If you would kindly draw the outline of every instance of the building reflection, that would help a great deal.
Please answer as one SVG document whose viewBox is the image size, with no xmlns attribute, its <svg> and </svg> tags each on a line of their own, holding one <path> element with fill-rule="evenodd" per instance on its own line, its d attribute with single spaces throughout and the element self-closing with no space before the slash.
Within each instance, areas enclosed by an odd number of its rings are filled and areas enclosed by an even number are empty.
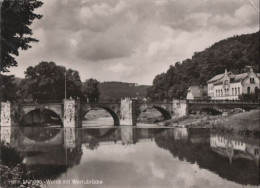
<svg viewBox="0 0 260 188">
<path fill-rule="evenodd" d="M 127 146 L 144 142 L 155 142 L 158 147 L 168 150 L 174 158 L 194 164 L 195 162 L 201 169 L 206 169 L 228 180 L 241 184 L 259 185 L 259 141 L 252 139 L 238 138 L 234 136 L 226 135 L 211 134 L 209 129 L 165 128 L 153 128 L 147 129 L 143 128 L 129 127 L 128 126 L 117 128 L 101 128 L 79 129 L 72 128 L 56 129 L 37 128 L 25 127 L 7 128 L 1 127 L 1 139 L 20 152 L 23 158 L 23 162 L 34 175 L 34 177 L 44 179 L 51 178 L 55 179 L 71 167 L 79 165 L 83 154 L 83 149 L 92 150 L 98 149 L 101 145 L 115 145 L 115 144 Z"/>
<path fill-rule="evenodd" d="M 178 136 L 169 136 L 164 132 L 155 136 L 155 141 L 158 146 L 167 150 L 172 154 L 174 158 L 178 158 L 182 161 L 186 161 L 193 164 L 197 164 L 200 168 L 205 169 L 217 174 L 221 177 L 234 182 L 244 185 L 260 185 L 259 178 L 259 142 L 257 139 L 253 139 L 247 140 L 244 138 L 243 142 L 234 136 L 232 138 L 226 139 L 231 135 L 226 135 L 224 138 L 212 133 L 207 129 L 187 129 L 188 136 L 188 140 L 185 135 L 180 140 Z M 232 163 L 230 163 L 230 159 L 232 159 Z"/>
<path fill-rule="evenodd" d="M 232 163 L 232 160 L 240 158 L 242 158 L 255 161 L 255 162 L 258 167 L 259 163 L 259 141 L 255 141 L 250 143 L 247 143 L 235 138 L 231 138 L 226 135 L 224 135 L 212 134 L 210 138 L 210 145 L 212 150 L 220 155 L 224 156 L 229 158 L 230 163 Z"/>
</svg>

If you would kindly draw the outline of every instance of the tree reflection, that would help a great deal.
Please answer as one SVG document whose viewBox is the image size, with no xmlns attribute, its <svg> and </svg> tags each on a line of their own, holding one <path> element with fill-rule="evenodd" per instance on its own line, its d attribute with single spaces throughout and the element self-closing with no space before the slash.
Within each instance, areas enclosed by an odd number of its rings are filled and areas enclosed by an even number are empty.
<svg viewBox="0 0 260 188">
<path fill-rule="evenodd" d="M 14 148 L 10 147 L 10 145 L 5 143 L 1 141 L 0 146 L 0 171 L 1 179 L 0 183 L 1 187 L 18 187 L 22 184 L 22 180 L 28 177 L 29 175 L 26 169 L 25 165 L 22 164 L 23 158 Z"/>
<path fill-rule="evenodd" d="M 191 163 L 196 163 L 199 167 L 203 169 L 207 169 L 217 174 L 221 177 L 240 184 L 247 185 L 247 184 L 254 185 L 259 185 L 259 169 L 257 165 L 253 161 L 246 158 L 234 158 L 231 165 L 229 158 L 213 151 L 210 146 L 209 140 L 211 135 L 207 129 L 203 135 L 200 130 L 199 132 L 189 130 L 188 140 L 184 139 L 177 139 L 173 136 L 165 136 L 165 134 L 160 134 L 156 135 L 155 140 L 156 144 L 161 148 L 163 148 L 171 152 L 174 158 L 178 157 L 181 161 L 184 160 Z"/>
<path fill-rule="evenodd" d="M 93 137 L 89 140 L 87 148 L 93 150 L 98 148 L 99 144 L 99 140 L 97 138 Z"/>
<path fill-rule="evenodd" d="M 79 165 L 83 154 L 82 147 L 83 143 L 88 149 L 93 150 L 97 149 L 101 144 L 121 144 L 126 146 L 143 142 L 155 142 L 157 146 L 170 152 L 174 158 L 178 158 L 181 161 L 186 161 L 193 164 L 196 163 L 200 168 L 205 169 L 217 174 L 223 178 L 241 184 L 259 185 L 259 165 L 254 161 L 259 161 L 259 148 L 252 139 L 250 144 L 244 141 L 240 141 L 236 138 L 211 134 L 208 129 L 188 129 L 184 128 L 164 129 L 145 129 L 129 127 L 119 127 L 121 128 L 97 129 L 82 129 L 68 128 L 59 130 L 56 137 L 51 137 L 47 140 L 34 140 L 27 138 L 23 131 L 11 131 L 10 134 L 5 135 L 4 138 L 9 135 L 15 137 L 10 139 L 10 146 L 4 145 L 1 149 L 1 172 L 6 171 L 5 178 L 10 178 L 10 174 L 6 168 L 7 167 L 16 171 L 18 175 L 17 178 L 24 178 L 23 173 L 19 172 L 24 172 L 30 176 L 39 179 L 55 179 L 67 172 L 68 168 Z M 40 130 L 33 133 L 40 134 Z"/>
</svg>

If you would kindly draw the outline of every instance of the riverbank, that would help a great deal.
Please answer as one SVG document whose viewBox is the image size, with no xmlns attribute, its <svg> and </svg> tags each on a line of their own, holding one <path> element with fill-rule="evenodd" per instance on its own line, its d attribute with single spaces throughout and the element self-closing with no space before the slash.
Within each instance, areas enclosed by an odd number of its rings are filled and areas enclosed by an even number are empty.
<svg viewBox="0 0 260 188">
<path fill-rule="evenodd" d="M 216 131 L 233 133 L 241 135 L 251 135 L 255 136 L 260 137 L 260 127 L 259 123 L 260 119 L 259 115 L 260 111 L 259 109 L 255 109 L 257 110 L 252 110 L 250 111 L 237 113 L 224 116 L 220 115 L 219 116 L 199 115 L 191 115 L 178 118 L 170 120 L 165 121 L 160 125 L 167 126 L 175 127 L 198 128 L 210 128 L 216 130 Z"/>
</svg>

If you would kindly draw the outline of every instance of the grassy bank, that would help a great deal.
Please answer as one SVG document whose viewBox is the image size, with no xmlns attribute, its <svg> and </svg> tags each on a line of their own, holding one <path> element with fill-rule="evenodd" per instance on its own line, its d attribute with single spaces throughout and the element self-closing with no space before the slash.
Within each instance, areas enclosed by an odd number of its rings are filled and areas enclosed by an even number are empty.
<svg viewBox="0 0 260 188">
<path fill-rule="evenodd" d="M 218 116 L 198 115 L 194 115 L 186 116 L 163 122 L 164 127 L 165 126 L 181 127 L 196 128 L 210 128 L 218 130 L 216 131 L 226 132 L 230 132 L 238 134 L 247 135 L 253 135 L 259 137 L 260 135 L 260 127 L 259 123 L 260 119 L 259 115 L 260 111 L 259 109 L 256 110 L 252 110 L 247 112 L 243 112 L 231 115 L 224 116 L 220 115 Z"/>
</svg>

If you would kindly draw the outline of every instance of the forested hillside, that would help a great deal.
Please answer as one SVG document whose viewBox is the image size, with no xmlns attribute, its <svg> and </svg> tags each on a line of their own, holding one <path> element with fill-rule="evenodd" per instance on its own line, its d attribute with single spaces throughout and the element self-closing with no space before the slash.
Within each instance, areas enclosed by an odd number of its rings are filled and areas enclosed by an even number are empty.
<svg viewBox="0 0 260 188">
<path fill-rule="evenodd" d="M 169 68 L 166 73 L 163 73 L 156 76 L 153 81 L 153 85 L 147 91 L 147 97 L 154 99 L 173 98 L 182 99 L 186 97 L 186 93 L 189 86 L 194 85 L 206 85 L 206 82 L 215 75 L 223 73 L 225 69 L 234 73 L 239 73 L 244 71 L 245 66 L 252 66 L 255 71 L 259 72 L 259 68 L 258 65 L 260 64 L 259 55 L 259 30 L 257 33 L 241 35 L 242 36 L 235 36 L 218 42 L 214 44 L 210 47 L 201 52 L 195 52 L 191 59 L 187 59 L 181 62 L 176 62 L 174 66 L 172 64 Z"/>
<path fill-rule="evenodd" d="M 134 83 L 115 82 L 101 82 L 99 85 L 100 95 L 101 93 L 100 98 L 102 100 L 120 100 L 120 99 L 125 97 L 136 98 L 144 98 L 146 95 L 146 91 L 149 86 L 141 85 L 137 85 Z"/>
</svg>

